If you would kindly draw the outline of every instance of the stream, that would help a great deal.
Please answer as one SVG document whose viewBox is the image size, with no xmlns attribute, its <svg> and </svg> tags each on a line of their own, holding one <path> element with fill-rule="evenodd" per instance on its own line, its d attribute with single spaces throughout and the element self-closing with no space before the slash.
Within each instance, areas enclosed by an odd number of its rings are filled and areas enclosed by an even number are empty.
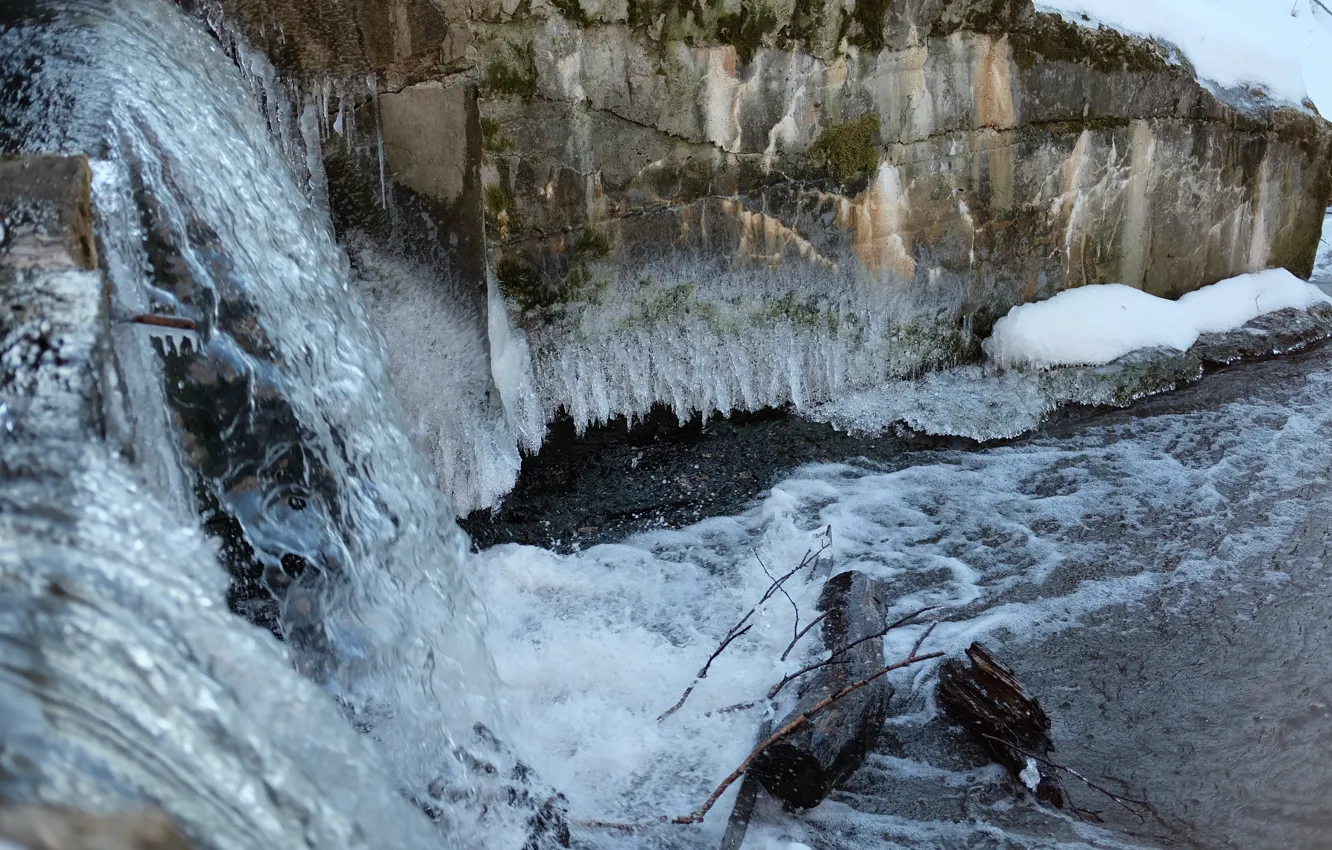
<svg viewBox="0 0 1332 850">
<path fill-rule="evenodd" d="M 200 24 L 165 0 L 29 0 L 0 15 L 0 151 L 89 153 L 103 264 L 113 286 L 112 337 L 133 421 L 120 452 L 107 445 L 0 444 L 2 468 L 36 470 L 0 490 L 0 800 L 59 802 L 105 809 L 155 802 L 175 817 L 198 847 L 511 847 L 552 845 L 543 825 L 557 791 L 577 848 L 710 848 L 718 846 L 735 786 L 700 826 L 655 823 L 693 810 L 748 753 L 760 724 L 784 710 L 760 699 L 769 686 L 820 655 L 812 635 L 781 658 L 832 571 L 862 569 L 891 588 L 890 619 L 930 605 L 941 619 L 924 646 L 956 656 L 977 639 L 996 651 L 1047 708 L 1058 761 L 1122 801 L 1066 773 L 1061 780 L 1083 815 L 1041 807 L 936 712 L 936 662 L 897 671 L 889 725 L 865 766 L 821 807 L 795 815 L 761 799 L 746 848 L 1323 848 L 1332 840 L 1332 577 L 1326 564 L 1332 531 L 1332 345 L 1214 370 L 1200 381 L 1117 410 L 1088 409 L 1054 417 L 1030 435 L 989 444 L 851 436 L 775 413 L 739 416 L 690 431 L 667 423 L 642 444 L 593 432 L 582 447 L 605 488 L 646 493 L 685 481 L 681 497 L 648 519 L 569 498 L 552 453 L 529 458 L 517 519 L 469 520 L 473 548 L 412 441 L 390 378 L 388 349 L 355 291 L 353 271 L 321 204 L 300 182 L 233 63 Z M 810 550 L 820 557 L 756 613 L 754 627 L 721 654 L 680 711 L 659 722 L 739 617 Z M 200 328 L 191 348 L 154 350 L 125 317 L 150 310 L 188 317 Z M 891 632 L 885 660 L 905 657 L 924 626 Z M 1323 250 L 1316 279 L 1332 283 L 1332 250 Z M 489 432 L 449 436 L 448 446 L 493 439 Z M 551 519 L 571 534 L 542 535 Z"/>
</svg>

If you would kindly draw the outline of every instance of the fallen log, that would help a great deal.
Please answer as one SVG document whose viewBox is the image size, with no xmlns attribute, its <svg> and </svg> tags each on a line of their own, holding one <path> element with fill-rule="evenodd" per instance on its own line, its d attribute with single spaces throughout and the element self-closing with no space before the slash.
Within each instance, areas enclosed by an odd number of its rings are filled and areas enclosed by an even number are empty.
<svg viewBox="0 0 1332 850">
<path fill-rule="evenodd" d="M 837 785 L 858 769 L 877 742 L 894 688 L 881 676 L 813 714 L 798 728 L 766 747 L 747 770 L 749 775 L 789 809 L 807 809 L 819 805 Z M 823 616 L 821 634 L 830 652 L 829 662 L 811 671 L 804 680 L 796 707 L 776 727 L 781 728 L 808 713 L 823 700 L 883 669 L 884 596 L 881 586 L 864 574 L 855 571 L 838 574 L 826 583 L 817 606 Z"/>
<path fill-rule="evenodd" d="M 982 747 L 993 760 L 1003 766 L 1034 793 L 1038 800 L 1059 807 L 1064 805 L 1063 792 L 1054 777 L 1041 769 L 1054 747 L 1049 735 L 1050 721 L 1036 698 L 1028 694 L 1010 670 L 999 663 L 983 645 L 975 641 L 966 651 L 971 666 L 952 658 L 941 665 L 937 693 L 938 705 L 949 719 L 965 728 L 972 739 Z"/>
</svg>

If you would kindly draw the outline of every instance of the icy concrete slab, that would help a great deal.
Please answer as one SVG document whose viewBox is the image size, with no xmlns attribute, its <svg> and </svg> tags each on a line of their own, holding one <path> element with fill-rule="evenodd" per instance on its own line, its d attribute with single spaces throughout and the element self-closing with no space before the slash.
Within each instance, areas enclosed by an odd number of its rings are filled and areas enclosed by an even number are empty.
<svg viewBox="0 0 1332 850">
<path fill-rule="evenodd" d="M 90 173 L 86 159 L 39 156 L 0 161 L 0 432 L 10 438 L 28 435 L 80 440 L 100 432 L 100 407 L 97 377 L 99 348 L 104 346 L 108 324 L 106 290 L 97 271 L 90 202 Z"/>
</svg>

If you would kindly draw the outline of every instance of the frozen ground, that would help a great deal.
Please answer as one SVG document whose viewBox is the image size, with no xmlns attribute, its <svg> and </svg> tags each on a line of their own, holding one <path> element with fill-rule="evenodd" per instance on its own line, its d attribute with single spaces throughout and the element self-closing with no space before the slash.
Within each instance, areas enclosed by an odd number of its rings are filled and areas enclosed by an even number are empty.
<svg viewBox="0 0 1332 850">
<path fill-rule="evenodd" d="M 1102 811 L 1105 825 L 1085 823 L 1036 807 L 935 717 L 931 696 L 936 674 L 930 666 L 899 675 L 896 712 L 878 752 L 844 792 L 800 817 L 761 804 L 748 846 L 780 848 L 795 840 L 817 848 L 1216 846 L 1318 848 L 1331 824 L 1325 803 L 1332 791 L 1332 695 L 1320 663 L 1331 649 L 1325 557 L 1332 463 L 1324 448 L 1332 437 L 1332 351 L 1325 349 L 1231 369 L 1174 394 L 995 450 L 921 453 L 908 467 L 889 471 L 863 460 L 807 466 L 773 488 L 748 511 L 569 555 L 509 544 L 482 552 L 476 566 L 491 617 L 489 639 L 520 719 L 520 746 L 539 772 L 568 795 L 575 820 L 633 820 L 688 812 L 745 756 L 761 718 L 760 709 L 709 716 L 708 711 L 757 696 L 787 668 L 777 659 L 791 635 L 792 606 L 782 598 L 763 609 L 757 628 L 733 645 L 678 714 L 657 724 L 725 632 L 768 584 L 759 559 L 775 570 L 794 563 L 822 527 L 833 526 L 830 570 L 867 569 L 897 588 L 894 612 L 937 603 L 949 613 L 930 645 L 955 653 L 977 638 L 997 649 L 1043 698 L 1053 720 L 1058 756 L 1071 766 L 1155 807 L 1141 819 L 1069 782 L 1079 804 Z M 654 827 L 630 834 L 579 827 L 575 841 L 585 847 L 716 847 L 731 795 L 701 827 Z M 791 588 L 796 602 L 808 613 L 818 578 Z M 890 644 L 886 657 L 897 658 L 917 633 L 907 629 Z"/>
</svg>

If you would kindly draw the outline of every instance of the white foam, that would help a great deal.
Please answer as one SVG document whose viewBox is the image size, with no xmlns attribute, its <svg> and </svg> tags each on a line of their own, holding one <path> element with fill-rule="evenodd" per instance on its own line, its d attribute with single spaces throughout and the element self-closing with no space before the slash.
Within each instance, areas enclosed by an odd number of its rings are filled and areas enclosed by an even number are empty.
<svg viewBox="0 0 1332 850">
<path fill-rule="evenodd" d="M 1321 447 L 1332 434 L 1331 377 L 1316 374 L 1284 407 L 1238 405 L 1097 428 L 1067 441 L 1041 440 L 983 453 L 938 453 L 921 465 L 887 473 L 847 463 L 803 468 L 747 512 L 563 556 L 531 547 L 501 546 L 479 554 L 476 565 L 492 620 L 488 638 L 517 713 L 524 756 L 569 797 L 573 819 L 630 821 L 689 812 L 746 755 L 762 716 L 760 709 L 708 716 L 708 711 L 758 697 L 798 660 L 777 661 L 791 636 L 791 606 L 776 598 L 761 611 L 758 626 L 724 653 L 681 710 L 659 725 L 655 717 L 676 701 L 723 636 L 768 584 L 754 551 L 773 569 L 794 563 L 822 527 L 833 526 L 832 570 L 863 569 L 895 588 L 890 616 L 933 604 L 966 611 L 938 627 L 929 646 L 957 653 L 975 639 L 1020 643 L 1078 627 L 1084 616 L 1113 604 L 1131 604 L 1175 584 L 1209 594 L 1231 569 L 1261 569 L 1311 509 L 1305 487 L 1298 499 L 1281 496 L 1323 474 Z M 859 831 L 889 847 L 934 841 L 962 847 L 987 824 L 954 825 L 858 812 L 832 801 L 796 820 L 764 808 L 752 830 L 754 845 L 795 840 L 815 847 L 852 846 Z M 665 826 L 630 835 L 582 829 L 591 847 L 716 846 L 730 803 L 730 793 L 696 833 Z M 934 668 L 924 666 L 898 674 L 900 723 L 912 724 L 928 718 Z M 885 659 L 903 656 L 920 632 L 906 629 L 887 641 Z M 820 585 L 816 579 L 791 586 L 795 601 L 808 613 Z M 1114 839 L 1097 832 L 1089 846 L 1115 846 Z"/>
</svg>

